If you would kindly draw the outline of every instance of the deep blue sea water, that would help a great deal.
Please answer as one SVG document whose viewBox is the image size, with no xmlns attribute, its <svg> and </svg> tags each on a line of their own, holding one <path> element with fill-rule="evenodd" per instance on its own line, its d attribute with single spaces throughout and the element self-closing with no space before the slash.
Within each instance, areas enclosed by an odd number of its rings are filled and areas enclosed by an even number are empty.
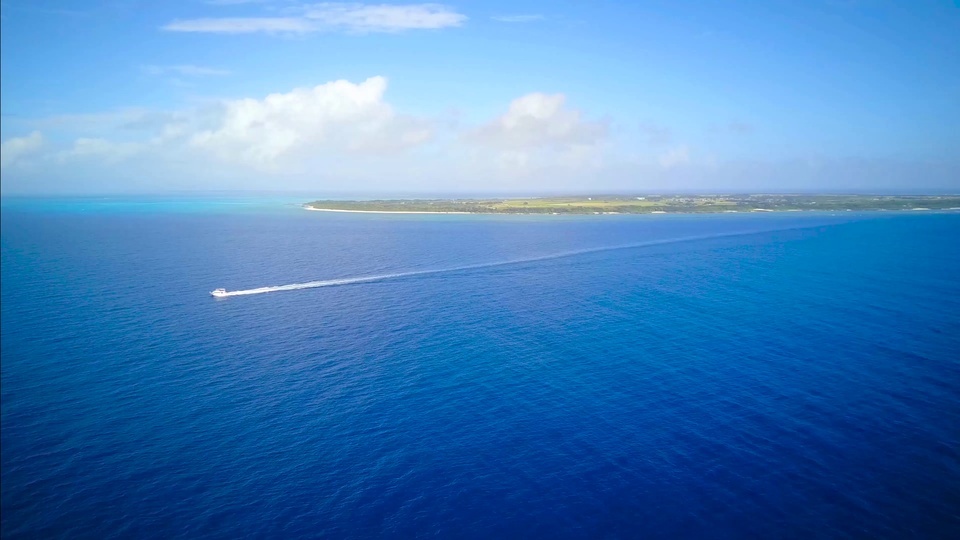
<svg viewBox="0 0 960 540">
<path fill-rule="evenodd" d="M 2 441 L 2 537 L 7 538 L 306 538 L 329 537 L 586 538 L 947 538 L 960 536 L 960 214 L 900 213 L 559 216 L 366 215 L 305 212 L 288 200 L 5 199 L 2 204 Z M 237 289 L 434 270 L 368 282 L 220 299 L 207 295 L 214 287 Z"/>
</svg>

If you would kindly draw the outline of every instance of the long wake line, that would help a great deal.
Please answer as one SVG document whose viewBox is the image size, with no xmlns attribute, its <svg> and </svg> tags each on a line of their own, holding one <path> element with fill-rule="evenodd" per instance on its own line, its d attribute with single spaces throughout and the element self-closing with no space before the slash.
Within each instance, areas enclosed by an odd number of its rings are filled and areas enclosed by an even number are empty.
<svg viewBox="0 0 960 540">
<path fill-rule="evenodd" d="M 691 236 L 651 241 L 562 252 L 542 256 L 435 269 L 365 276 L 290 284 L 224 292 L 219 296 L 238 296 L 307 289 L 381 281 L 399 278 L 465 271 L 536 262 L 578 256 L 592 253 L 641 248 L 659 245 L 742 236 L 797 229 L 803 229 L 812 227 L 795 227 L 791 228 L 757 231 Z"/>
</svg>

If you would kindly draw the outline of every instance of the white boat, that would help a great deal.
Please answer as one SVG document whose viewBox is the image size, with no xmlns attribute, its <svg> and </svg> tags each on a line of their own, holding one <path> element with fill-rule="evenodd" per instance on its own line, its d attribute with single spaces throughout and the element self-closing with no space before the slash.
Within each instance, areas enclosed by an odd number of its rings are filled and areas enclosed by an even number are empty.
<svg viewBox="0 0 960 540">
<path fill-rule="evenodd" d="M 210 292 L 210 294 L 215 297 L 224 297 L 228 296 L 228 295 L 227 291 L 223 288 L 218 288 L 214 290 Z"/>
</svg>

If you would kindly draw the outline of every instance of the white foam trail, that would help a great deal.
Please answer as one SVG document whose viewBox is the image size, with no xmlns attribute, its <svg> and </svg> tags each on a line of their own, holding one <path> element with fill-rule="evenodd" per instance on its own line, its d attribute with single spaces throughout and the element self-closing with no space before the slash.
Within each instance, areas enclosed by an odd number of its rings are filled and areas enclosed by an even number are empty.
<svg viewBox="0 0 960 540">
<path fill-rule="evenodd" d="M 576 256 L 593 253 L 637 248 L 676 243 L 741 236 L 795 229 L 801 229 L 809 227 L 797 227 L 793 228 L 683 237 L 612 246 L 585 249 L 558 253 L 535 257 L 436 269 L 376 275 L 308 282 L 225 292 L 219 297 L 249 295 L 335 286 L 382 281 L 392 279 L 480 269 L 550 260 Z"/>
<path fill-rule="evenodd" d="M 370 276 L 319 281 L 315 281 L 302 283 L 276 286 L 269 286 L 251 289 L 232 291 L 227 291 L 219 296 L 235 296 L 259 294 L 274 292 L 306 289 L 375 281 L 409 275 L 414 275 L 420 272 L 411 272 L 407 273 L 389 274 Z M 430 273 L 438 271 L 428 271 L 425 273 Z"/>
</svg>

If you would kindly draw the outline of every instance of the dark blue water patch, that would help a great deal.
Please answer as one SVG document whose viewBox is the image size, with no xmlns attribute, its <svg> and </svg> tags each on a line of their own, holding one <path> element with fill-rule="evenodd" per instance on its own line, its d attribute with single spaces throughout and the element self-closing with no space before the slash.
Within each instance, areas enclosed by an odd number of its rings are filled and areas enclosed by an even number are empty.
<svg viewBox="0 0 960 540">
<path fill-rule="evenodd" d="M 740 538 L 744 537 L 947 538 L 958 529 L 960 403 L 960 215 L 605 216 L 557 219 L 487 216 L 362 216 L 300 212 L 5 212 L 2 216 L 2 531 L 4 537 L 352 537 L 363 536 Z M 206 291 L 472 265 L 691 236 L 710 238 L 342 286 L 213 300 Z"/>
</svg>

